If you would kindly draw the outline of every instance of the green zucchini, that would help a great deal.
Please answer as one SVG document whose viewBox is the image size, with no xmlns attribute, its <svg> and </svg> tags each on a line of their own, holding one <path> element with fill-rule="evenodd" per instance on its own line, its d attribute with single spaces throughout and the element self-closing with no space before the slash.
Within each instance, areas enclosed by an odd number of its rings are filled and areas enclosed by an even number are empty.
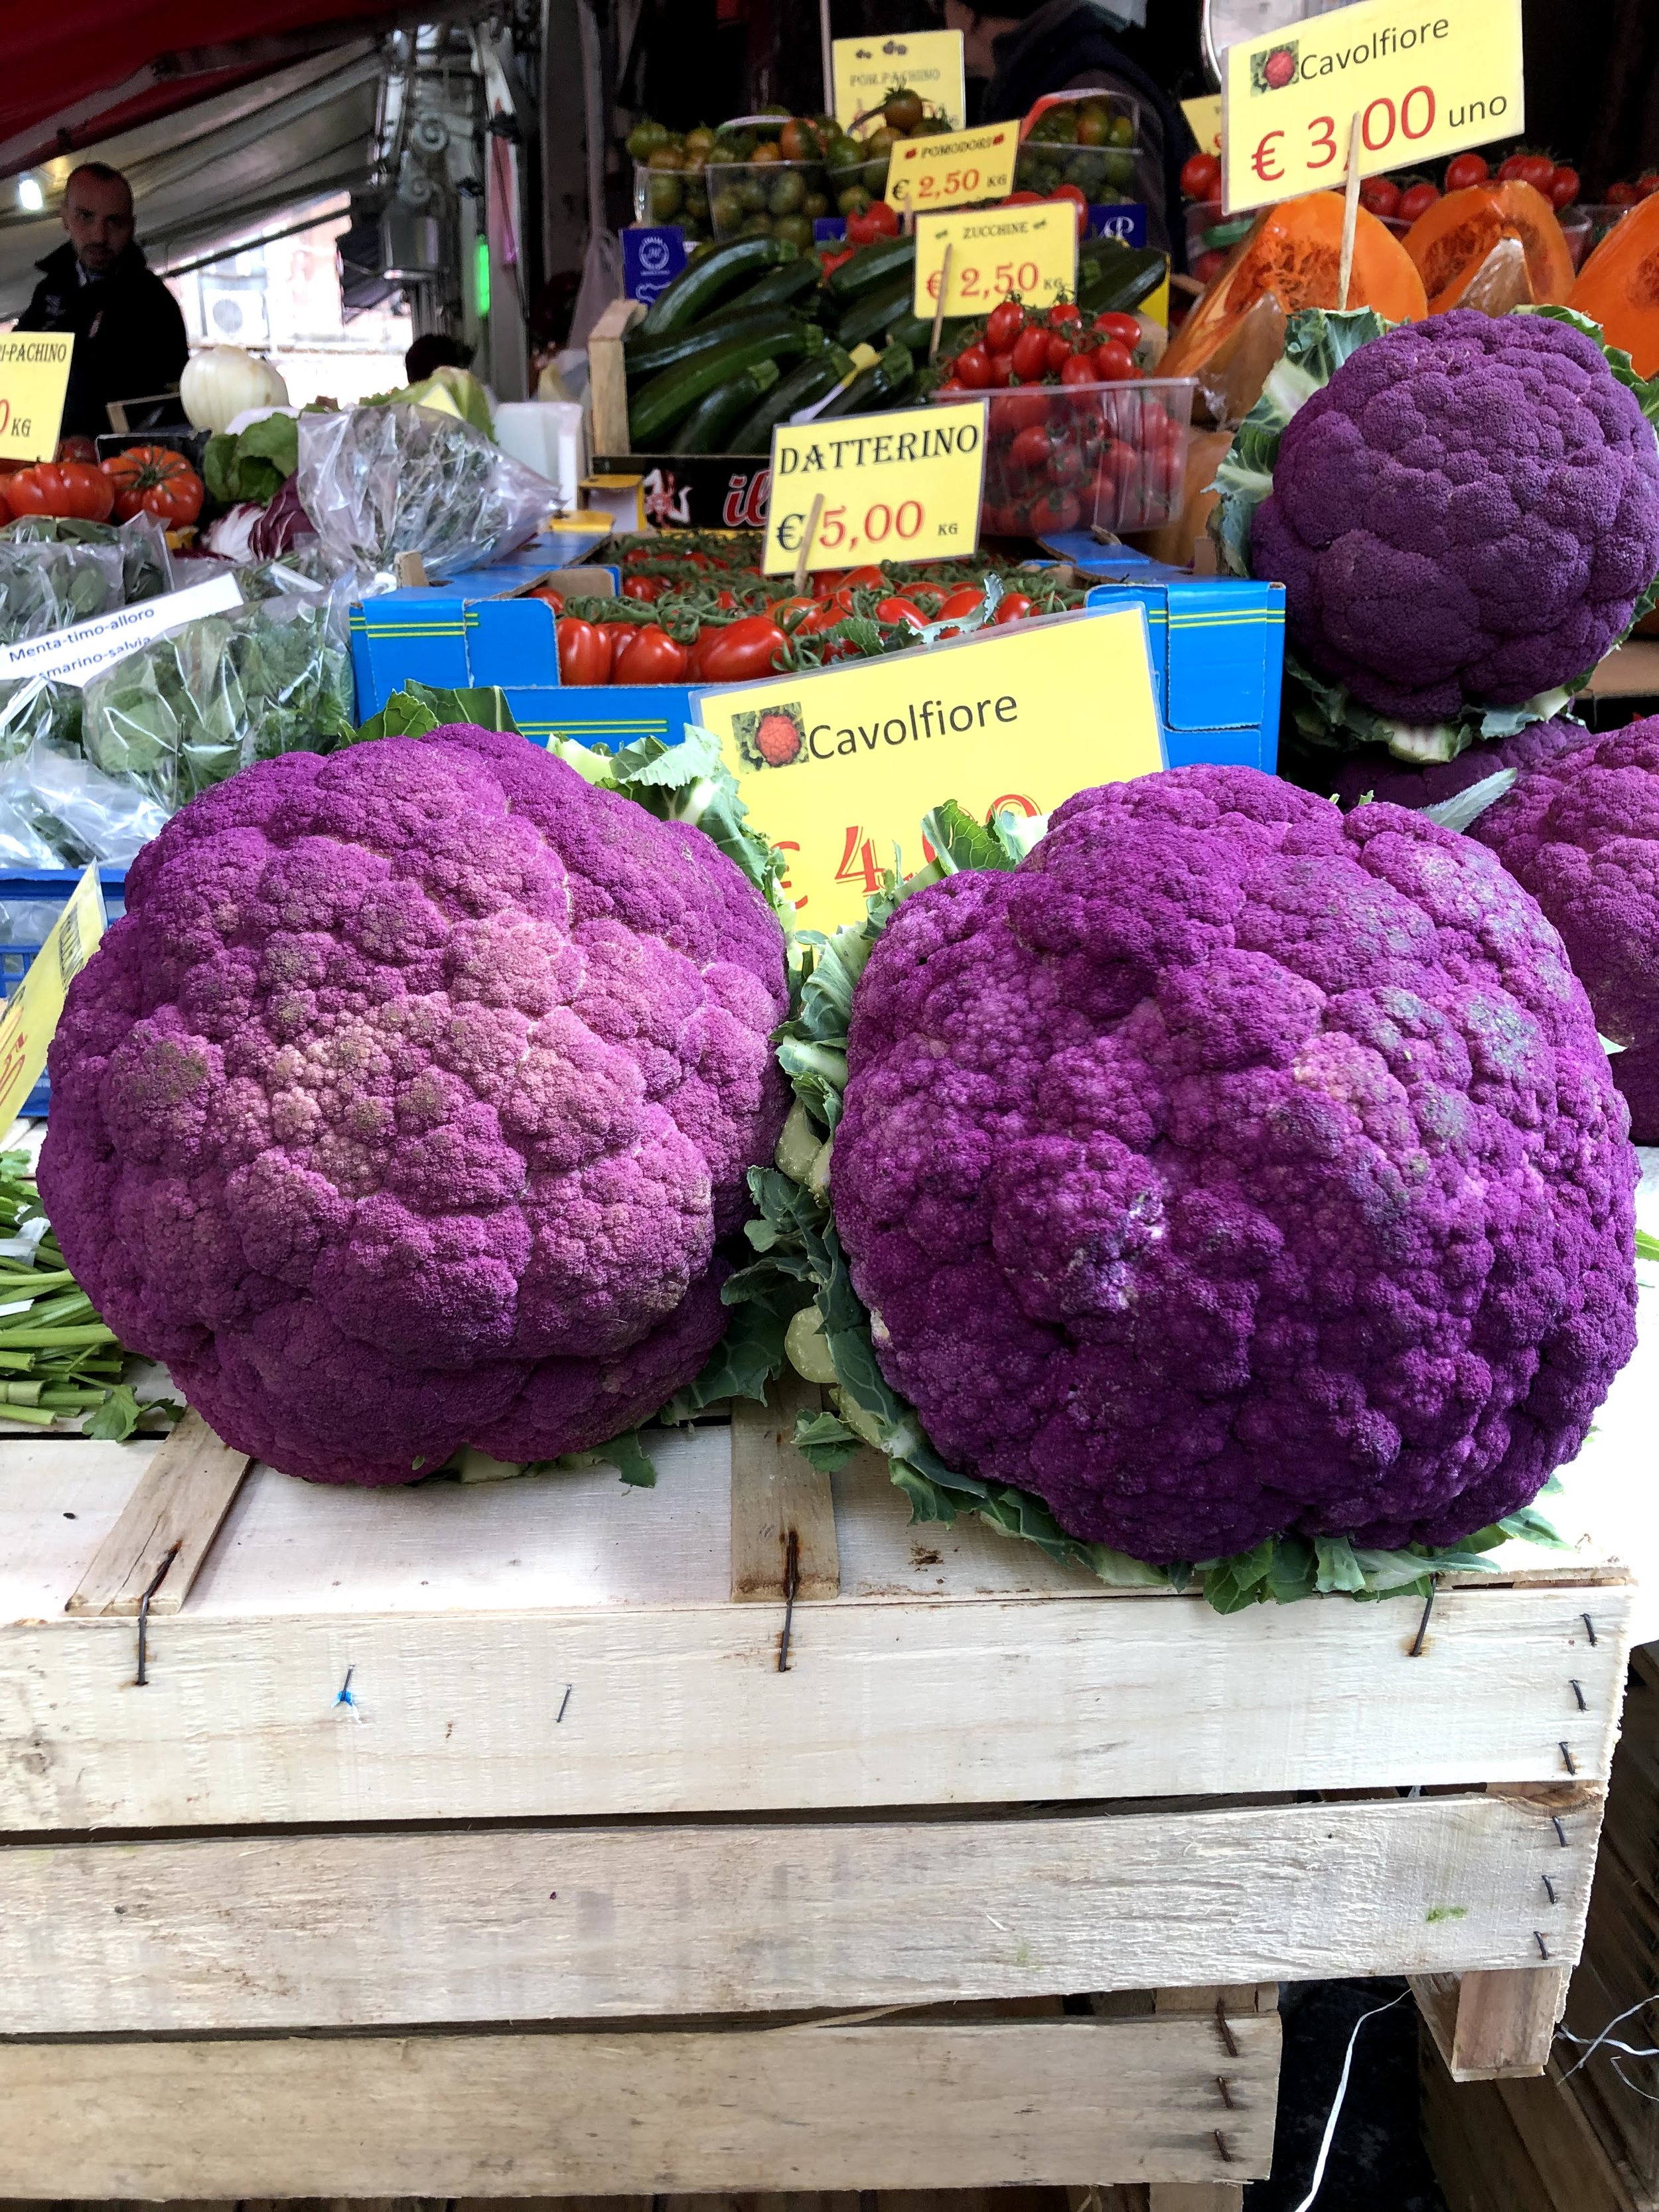
<svg viewBox="0 0 1659 2212">
<path fill-rule="evenodd" d="M 708 315 L 718 301 L 740 286 L 799 258 L 799 249 L 787 240 L 758 237 L 736 240 L 686 268 L 653 301 L 636 331 L 642 339 L 671 334 Z"/>
<path fill-rule="evenodd" d="M 851 258 L 836 267 L 827 280 L 826 291 L 836 302 L 848 303 L 872 289 L 887 283 L 898 274 L 913 267 L 915 247 L 914 238 L 899 237 L 881 241 L 856 250 Z"/>
<path fill-rule="evenodd" d="M 1084 313 L 1093 316 L 1109 312 L 1128 312 L 1155 291 L 1163 281 L 1168 267 L 1167 257 L 1159 250 L 1117 247 L 1115 252 L 1079 260 L 1078 303 Z"/>
<path fill-rule="evenodd" d="M 801 362 L 769 392 L 760 404 L 733 433 L 727 450 L 742 455 L 769 453 L 772 429 L 824 397 L 853 372 L 852 358 L 840 347 L 832 343 L 827 349 Z"/>
<path fill-rule="evenodd" d="M 822 422 L 887 406 L 910 384 L 915 365 L 909 350 L 902 344 L 890 345 L 874 365 L 862 371 L 822 410 L 816 420 Z"/>
<path fill-rule="evenodd" d="M 668 451 L 678 453 L 716 453 L 729 450 L 729 433 L 781 380 L 776 362 L 769 357 L 742 371 L 708 393 L 693 410 L 671 441 Z"/>
<path fill-rule="evenodd" d="M 745 316 L 719 317 L 710 323 L 653 342 L 649 348 L 625 357 L 625 371 L 629 385 L 638 385 L 671 368 L 734 340 L 769 333 L 787 334 L 800 319 L 784 307 L 770 307 Z"/>
<path fill-rule="evenodd" d="M 718 346 L 670 368 L 652 379 L 632 398 L 629 408 L 630 444 L 636 453 L 659 451 L 663 435 L 678 426 L 702 398 L 733 376 L 763 361 L 816 354 L 825 347 L 825 335 L 819 326 L 795 318 L 791 330 L 783 335 L 750 336 Z"/>
<path fill-rule="evenodd" d="M 849 349 L 859 344 L 876 341 L 890 323 L 909 310 L 913 292 L 913 279 L 908 270 L 884 288 L 861 296 L 843 312 L 836 327 L 836 342 Z"/>
<path fill-rule="evenodd" d="M 932 345 L 933 320 L 932 316 L 919 317 L 907 310 L 885 325 L 886 343 L 902 343 L 913 354 L 925 357 Z M 954 355 L 971 318 L 946 318 L 941 324 L 939 349 L 941 356 Z"/>
<path fill-rule="evenodd" d="M 805 303 L 807 296 L 818 284 L 821 273 L 816 255 L 808 253 L 769 272 L 744 291 L 720 305 L 716 315 L 741 314 L 763 307 L 799 305 L 799 312 L 811 312 Z"/>
</svg>

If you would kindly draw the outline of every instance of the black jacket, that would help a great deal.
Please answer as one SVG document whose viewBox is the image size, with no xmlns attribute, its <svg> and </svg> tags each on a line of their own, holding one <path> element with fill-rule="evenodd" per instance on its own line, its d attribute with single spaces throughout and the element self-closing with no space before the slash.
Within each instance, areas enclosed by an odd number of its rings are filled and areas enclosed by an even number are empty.
<svg viewBox="0 0 1659 2212">
<path fill-rule="evenodd" d="M 1128 53 L 1086 0 L 1050 0 L 993 46 L 995 70 L 981 107 L 984 121 L 1022 118 L 1042 94 L 1089 84 L 1121 90 L 1138 99 L 1142 110 L 1141 158 L 1137 166 L 1135 190 L 1148 206 L 1149 243 L 1170 248 L 1177 270 L 1186 266 L 1178 173 L 1196 144 L 1177 104 Z"/>
<path fill-rule="evenodd" d="M 94 436 L 110 429 L 106 403 L 146 397 L 177 386 L 190 351 L 183 317 L 173 295 L 149 267 L 138 246 L 130 246 L 106 275 L 81 282 L 73 245 L 67 241 L 38 264 L 43 276 L 15 328 L 23 331 L 73 331 L 76 336 L 61 434 Z"/>
</svg>

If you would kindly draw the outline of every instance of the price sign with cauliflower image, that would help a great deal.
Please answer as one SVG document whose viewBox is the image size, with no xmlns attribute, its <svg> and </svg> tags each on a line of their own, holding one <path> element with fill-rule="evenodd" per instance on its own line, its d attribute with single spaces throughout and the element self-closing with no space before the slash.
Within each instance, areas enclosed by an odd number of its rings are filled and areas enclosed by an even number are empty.
<svg viewBox="0 0 1659 2212">
<path fill-rule="evenodd" d="M 1407 0 L 1362 0 L 1319 17 L 1230 46 L 1224 59 L 1224 195 L 1229 214 L 1344 184 L 1352 120 L 1358 118 L 1357 155 L 1361 177 L 1437 161 L 1459 149 L 1515 137 L 1524 125 L 1521 0 L 1435 0 L 1432 7 L 1411 6 Z"/>
<path fill-rule="evenodd" d="M 1005 811 L 1042 817 L 1087 786 L 1146 775 L 1166 764 L 1152 690 L 1144 612 L 1135 605 L 1036 621 L 957 644 L 698 695 L 697 719 L 720 738 L 755 827 L 784 852 L 791 871 L 785 887 L 804 925 L 825 930 L 857 921 L 898 849 L 907 872 L 929 859 L 918 827 L 924 813 L 948 797 L 982 820 Z"/>
</svg>

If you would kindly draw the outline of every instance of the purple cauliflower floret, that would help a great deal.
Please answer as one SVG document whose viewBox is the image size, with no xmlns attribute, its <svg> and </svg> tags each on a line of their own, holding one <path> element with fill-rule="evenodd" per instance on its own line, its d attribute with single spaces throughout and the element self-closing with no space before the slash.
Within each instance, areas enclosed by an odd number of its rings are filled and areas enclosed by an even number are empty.
<svg viewBox="0 0 1659 2212">
<path fill-rule="evenodd" d="M 1440 805 L 1507 768 L 1521 772 L 1552 762 L 1594 742 L 1592 733 L 1568 718 L 1528 724 L 1507 737 L 1476 742 L 1451 760 L 1414 768 L 1377 747 L 1369 746 L 1355 756 L 1322 756 L 1320 765 L 1328 771 L 1323 787 L 1345 811 L 1369 798 L 1415 810 Z"/>
<path fill-rule="evenodd" d="M 1411 726 L 1454 718 L 1467 703 L 1518 704 L 1584 676 L 1630 625 L 1637 602 L 1659 569 L 1659 445 L 1633 394 L 1613 377 L 1599 348 L 1582 332 L 1547 317 L 1455 311 L 1395 329 L 1358 349 L 1285 428 L 1270 493 L 1253 518 L 1251 568 L 1285 585 L 1288 638 L 1307 659 L 1377 712 Z"/>
<path fill-rule="evenodd" d="M 1625 1049 L 1610 1059 L 1612 1078 L 1626 1099 L 1636 1142 L 1659 1143 L 1659 716 L 1636 722 L 1525 770 L 1508 795 L 1475 820 L 1468 834 L 1490 848 L 1537 901 L 1560 933 L 1574 970 L 1585 987 L 1601 1032 Z"/>
<path fill-rule="evenodd" d="M 1155 1563 L 1229 1555 L 1291 1530 L 1382 1546 L 1451 1541 L 1517 1509 L 1574 1453 L 1634 1342 L 1633 1154 L 1584 994 L 1540 908 L 1479 845 L 1387 804 L 1350 814 L 1249 768 L 1189 767 L 1073 797 L 1017 871 L 957 873 L 901 904 L 862 974 L 853 1000 L 845 1107 L 831 1158 L 831 1203 L 884 1370 L 951 1467 L 1042 1495 L 1064 1530 Z"/>
<path fill-rule="evenodd" d="M 126 914 L 73 985 L 49 1058 L 53 1097 L 40 1188 L 70 1267 L 126 1345 L 166 1362 L 191 1401 L 225 1440 L 289 1473 L 327 1482 L 405 1482 L 469 1443 L 506 1460 L 542 1459 L 608 1441 L 649 1414 L 696 1371 L 724 1329 L 719 1245 L 745 1214 L 747 1169 L 770 1158 L 787 1104 L 768 1042 L 787 1005 L 781 932 L 760 896 L 699 830 L 656 820 L 515 736 L 456 726 L 320 757 L 299 751 L 249 768 L 177 814 L 129 872 Z"/>
</svg>

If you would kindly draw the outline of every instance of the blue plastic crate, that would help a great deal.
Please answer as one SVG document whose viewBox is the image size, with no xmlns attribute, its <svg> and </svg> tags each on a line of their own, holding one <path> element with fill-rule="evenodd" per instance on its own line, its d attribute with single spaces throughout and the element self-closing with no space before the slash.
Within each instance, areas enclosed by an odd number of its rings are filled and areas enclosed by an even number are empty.
<svg viewBox="0 0 1659 2212">
<path fill-rule="evenodd" d="M 0 907 L 52 903 L 60 914 L 80 879 L 82 870 L 0 872 Z M 42 947 L 46 931 L 42 930 L 37 941 L 0 941 L 0 1000 L 8 1000 L 15 994 Z M 125 911 L 125 867 L 112 866 L 99 870 L 106 908 L 112 921 Z M 24 1115 L 38 1117 L 46 1114 L 50 1093 L 48 1081 L 44 1073 L 20 1109 Z"/>
</svg>

